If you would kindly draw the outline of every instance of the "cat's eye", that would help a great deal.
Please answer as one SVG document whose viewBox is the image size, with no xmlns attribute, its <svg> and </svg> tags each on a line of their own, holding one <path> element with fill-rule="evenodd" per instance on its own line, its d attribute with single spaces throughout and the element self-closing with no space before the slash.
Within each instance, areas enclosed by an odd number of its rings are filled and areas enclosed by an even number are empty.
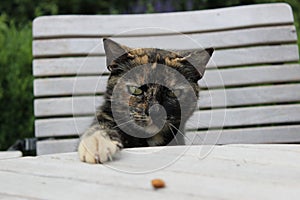
<svg viewBox="0 0 300 200">
<path fill-rule="evenodd" d="M 141 95 L 143 92 L 141 89 L 135 86 L 127 86 L 128 88 L 128 92 L 133 95 Z"/>
<path fill-rule="evenodd" d="M 176 98 L 177 96 L 177 98 L 182 94 L 182 90 L 181 89 L 177 89 L 172 91 L 171 90 L 167 92 L 167 94 L 169 97 Z"/>
</svg>

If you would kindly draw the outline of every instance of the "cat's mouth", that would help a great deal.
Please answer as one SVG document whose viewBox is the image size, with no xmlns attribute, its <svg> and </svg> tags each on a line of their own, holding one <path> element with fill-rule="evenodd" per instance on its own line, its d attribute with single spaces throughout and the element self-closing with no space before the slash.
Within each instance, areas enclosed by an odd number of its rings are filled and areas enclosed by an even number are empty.
<svg viewBox="0 0 300 200">
<path fill-rule="evenodd" d="M 152 135 L 157 134 L 163 128 L 164 124 L 165 123 L 159 122 L 156 120 L 154 120 L 150 117 L 145 117 L 143 118 L 135 118 L 134 121 L 136 125 L 137 125 L 146 132 Z"/>
<path fill-rule="evenodd" d="M 151 117 L 145 116 L 143 117 L 134 117 L 134 121 L 137 125 L 142 127 L 145 128 L 151 126 L 155 126 L 155 124 L 153 120 L 152 121 Z"/>
<path fill-rule="evenodd" d="M 148 114 L 144 113 L 133 112 L 131 115 L 132 118 L 135 123 L 139 128 L 139 129 L 144 131 L 152 135 L 157 133 L 165 126 L 166 118 L 167 120 L 167 115 L 165 111 L 161 105 L 157 104 L 156 104 L 152 106 L 151 106 L 148 112 Z"/>
</svg>

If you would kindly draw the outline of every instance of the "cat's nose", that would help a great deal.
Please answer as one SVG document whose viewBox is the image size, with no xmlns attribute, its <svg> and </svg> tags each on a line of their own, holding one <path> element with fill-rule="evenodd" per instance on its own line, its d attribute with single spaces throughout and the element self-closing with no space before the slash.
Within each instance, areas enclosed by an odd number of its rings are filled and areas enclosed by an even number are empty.
<svg viewBox="0 0 300 200">
<path fill-rule="evenodd" d="M 148 113 L 149 111 L 149 115 L 152 119 L 153 120 L 162 120 L 160 119 L 164 118 L 165 112 L 164 107 L 163 109 L 162 105 L 158 104 L 155 104 L 150 107 Z"/>
<path fill-rule="evenodd" d="M 153 124 L 157 125 L 158 127 L 162 127 L 164 125 L 166 118 L 166 112 L 163 106 L 159 104 L 156 104 L 152 105 L 149 109 L 149 115 L 152 120 Z"/>
<path fill-rule="evenodd" d="M 149 109 L 149 113 L 158 113 L 160 111 L 160 107 L 162 107 L 157 103 L 152 105 L 151 105 Z"/>
<path fill-rule="evenodd" d="M 160 105 L 157 100 L 152 98 L 153 99 L 149 99 L 148 107 L 146 113 L 147 111 L 147 115 L 150 115 L 151 111 L 152 113 L 153 114 L 159 112 L 160 108 Z"/>
</svg>

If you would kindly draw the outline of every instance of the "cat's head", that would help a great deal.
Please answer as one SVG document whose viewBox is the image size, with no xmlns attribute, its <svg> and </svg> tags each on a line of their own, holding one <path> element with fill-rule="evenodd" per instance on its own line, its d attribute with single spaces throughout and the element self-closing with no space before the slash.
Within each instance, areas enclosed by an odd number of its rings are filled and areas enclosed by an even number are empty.
<svg viewBox="0 0 300 200">
<path fill-rule="evenodd" d="M 106 97 L 112 104 L 112 110 L 114 114 L 114 119 L 119 118 L 124 118 L 127 120 L 121 120 L 120 123 L 132 120 L 138 129 L 142 129 L 152 134 L 156 133 L 163 128 L 167 128 L 168 124 L 176 125 L 185 122 L 191 115 L 196 107 L 199 89 L 197 82 L 203 77 L 206 66 L 214 50 L 211 48 L 207 49 L 187 50 L 181 51 L 165 50 L 153 48 L 131 48 L 117 43 L 109 39 L 104 39 L 104 45 L 107 61 L 107 66 L 111 74 L 108 83 Z"/>
</svg>

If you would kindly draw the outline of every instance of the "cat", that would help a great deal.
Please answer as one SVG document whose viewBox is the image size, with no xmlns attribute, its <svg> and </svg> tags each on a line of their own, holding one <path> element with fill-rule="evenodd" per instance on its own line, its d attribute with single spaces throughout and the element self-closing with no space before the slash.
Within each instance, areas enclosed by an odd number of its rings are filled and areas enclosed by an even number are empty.
<svg viewBox="0 0 300 200">
<path fill-rule="evenodd" d="M 84 132 L 80 139 L 78 150 L 79 156 L 81 161 L 89 163 L 103 163 L 109 160 L 119 151 L 123 148 L 157 146 L 184 144 L 184 126 L 189 117 L 191 116 L 196 107 L 199 90 L 199 86 L 197 82 L 202 78 L 207 64 L 214 52 L 213 48 L 190 50 L 175 51 L 152 48 L 131 48 L 120 44 L 110 39 L 105 38 L 103 41 L 106 57 L 107 67 L 110 73 L 105 94 L 105 102 L 99 107 L 94 120 L 90 127 Z"/>
</svg>

